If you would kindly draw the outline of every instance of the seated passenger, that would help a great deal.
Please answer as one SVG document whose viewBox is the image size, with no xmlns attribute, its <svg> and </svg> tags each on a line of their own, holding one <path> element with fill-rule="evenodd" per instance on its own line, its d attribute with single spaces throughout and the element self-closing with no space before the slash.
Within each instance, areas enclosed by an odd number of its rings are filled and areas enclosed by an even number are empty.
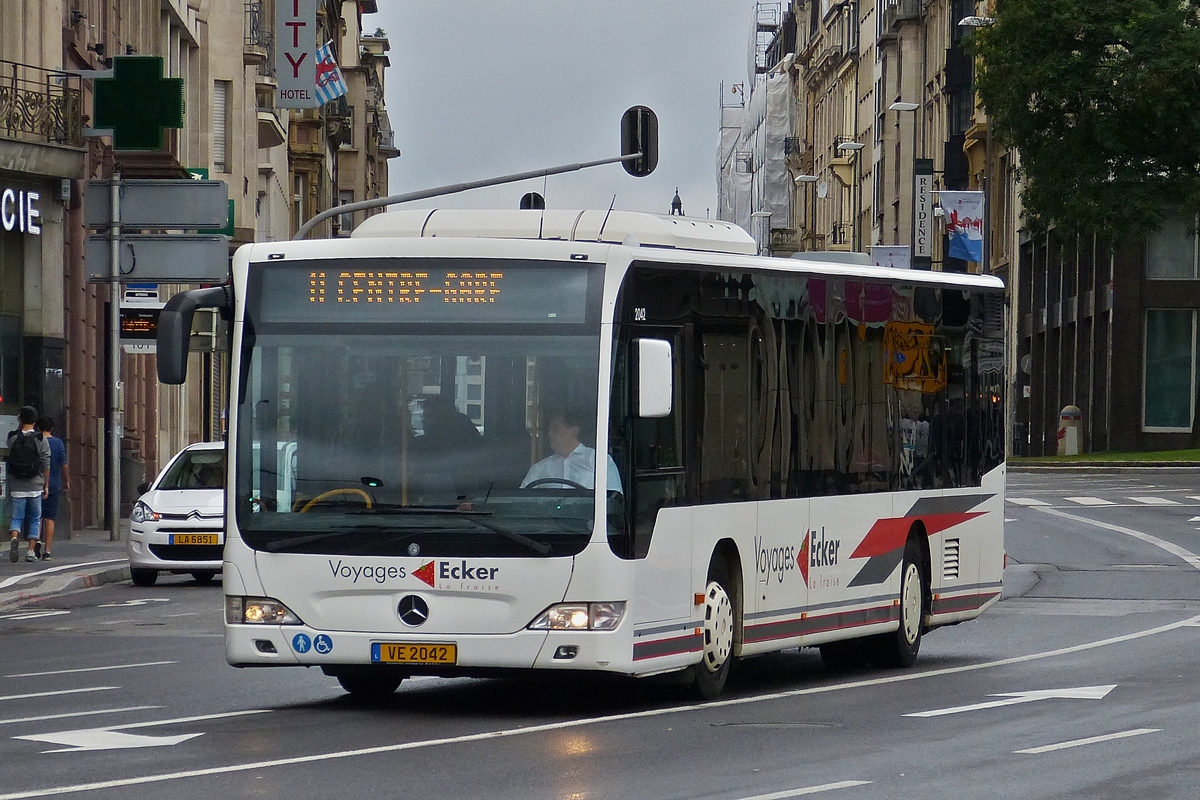
<svg viewBox="0 0 1200 800">
<path fill-rule="evenodd" d="M 588 489 L 594 488 L 596 451 L 580 442 L 581 427 L 578 416 L 568 410 L 552 414 L 547 432 L 553 454 L 531 466 L 521 483 L 521 489 L 535 481 L 547 478 L 565 479 Z M 607 459 L 608 467 L 608 491 L 623 492 L 620 476 L 613 460 L 610 455 Z M 553 487 L 552 483 L 541 484 Z"/>
</svg>

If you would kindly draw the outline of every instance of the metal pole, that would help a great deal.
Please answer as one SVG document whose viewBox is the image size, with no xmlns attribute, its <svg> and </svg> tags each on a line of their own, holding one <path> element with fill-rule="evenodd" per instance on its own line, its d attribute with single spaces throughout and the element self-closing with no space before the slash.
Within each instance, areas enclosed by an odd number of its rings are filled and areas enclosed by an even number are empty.
<svg viewBox="0 0 1200 800">
<path fill-rule="evenodd" d="M 587 162 L 569 164 L 556 167 L 513 174 L 482 180 L 450 185 L 336 206 L 321 212 L 304 223 L 293 236 L 293 240 L 303 240 L 316 225 L 333 216 L 415 200 L 437 197 L 469 190 L 580 170 L 585 168 L 639 159 L 644 153 L 638 153 Z"/>
<path fill-rule="evenodd" d="M 120 402 L 119 396 L 122 386 L 120 371 L 120 207 L 121 182 L 120 173 L 114 170 L 110 186 L 110 249 L 109 358 L 109 379 L 108 436 L 110 466 L 107 475 L 108 512 L 107 519 L 111 541 L 119 541 L 121 454 L 120 449 L 121 437 Z"/>
</svg>

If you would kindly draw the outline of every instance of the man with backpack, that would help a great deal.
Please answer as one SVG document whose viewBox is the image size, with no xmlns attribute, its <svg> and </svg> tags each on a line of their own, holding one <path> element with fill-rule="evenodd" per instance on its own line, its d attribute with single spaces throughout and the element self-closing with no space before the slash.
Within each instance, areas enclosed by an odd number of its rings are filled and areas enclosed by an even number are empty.
<svg viewBox="0 0 1200 800">
<path fill-rule="evenodd" d="M 49 488 L 50 448 L 43 438 L 34 428 L 37 418 L 37 411 L 28 405 L 20 409 L 18 416 L 20 428 L 9 435 L 7 442 L 9 452 L 7 460 L 7 482 L 12 505 L 12 517 L 10 523 L 10 560 L 15 563 L 19 558 L 19 539 L 23 524 L 28 516 L 28 547 L 26 561 L 38 561 L 35 546 L 39 538 L 43 496 L 47 496 Z"/>
</svg>

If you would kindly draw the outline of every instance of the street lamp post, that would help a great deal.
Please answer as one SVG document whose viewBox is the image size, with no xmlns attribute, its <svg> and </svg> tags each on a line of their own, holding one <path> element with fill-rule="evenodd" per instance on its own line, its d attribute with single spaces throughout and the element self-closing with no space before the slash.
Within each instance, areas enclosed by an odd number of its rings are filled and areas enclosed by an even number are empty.
<svg viewBox="0 0 1200 800">
<path fill-rule="evenodd" d="M 866 146 L 862 143 L 855 141 L 843 141 L 836 146 L 839 153 L 849 153 L 854 159 L 855 164 L 854 177 L 854 185 L 852 189 L 853 234 L 852 249 L 857 252 L 861 250 L 861 233 L 860 228 L 861 206 L 861 169 L 860 152 Z"/>
<path fill-rule="evenodd" d="M 917 194 L 916 190 L 917 136 L 917 116 L 916 112 L 920 107 L 918 103 L 897 101 L 888 106 L 890 111 L 912 114 L 912 157 L 911 161 L 913 168 L 913 190 L 910 199 L 912 206 L 910 233 L 910 259 L 916 255 L 915 250 L 917 235 Z"/>
<path fill-rule="evenodd" d="M 984 172 L 981 180 L 983 192 L 983 232 L 981 272 L 985 274 L 991 273 L 990 264 L 991 247 L 990 242 L 991 232 L 990 227 L 991 205 L 990 195 L 991 191 L 992 141 L 989 118 L 985 142 L 985 157 Z M 971 15 L 963 18 L 957 23 L 961 27 L 973 29 L 992 27 L 997 21 L 994 17 Z"/>
</svg>

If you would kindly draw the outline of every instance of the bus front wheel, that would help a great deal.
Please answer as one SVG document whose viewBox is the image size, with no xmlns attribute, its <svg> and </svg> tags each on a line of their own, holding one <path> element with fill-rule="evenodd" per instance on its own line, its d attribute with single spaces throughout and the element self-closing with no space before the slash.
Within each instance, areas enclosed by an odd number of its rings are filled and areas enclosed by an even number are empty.
<svg viewBox="0 0 1200 800">
<path fill-rule="evenodd" d="M 921 644 L 926 578 L 924 574 L 921 548 L 916 539 L 910 538 L 905 546 L 902 565 L 899 601 L 899 627 L 895 632 L 880 635 L 872 638 L 869 649 L 869 660 L 875 667 L 888 668 L 910 667 L 915 661 Z"/>
<path fill-rule="evenodd" d="M 731 588 L 733 584 L 729 576 L 727 565 L 722 561 L 716 561 L 710 568 L 705 594 L 704 617 L 702 628 L 702 661 L 691 667 L 696 691 L 704 700 L 716 699 L 722 692 L 726 683 L 733 659 L 734 629 L 734 596 Z"/>
<path fill-rule="evenodd" d="M 402 682 L 404 676 L 372 668 L 340 672 L 336 676 L 341 687 L 355 699 L 368 700 L 378 700 L 383 699 L 393 694 Z"/>
</svg>

